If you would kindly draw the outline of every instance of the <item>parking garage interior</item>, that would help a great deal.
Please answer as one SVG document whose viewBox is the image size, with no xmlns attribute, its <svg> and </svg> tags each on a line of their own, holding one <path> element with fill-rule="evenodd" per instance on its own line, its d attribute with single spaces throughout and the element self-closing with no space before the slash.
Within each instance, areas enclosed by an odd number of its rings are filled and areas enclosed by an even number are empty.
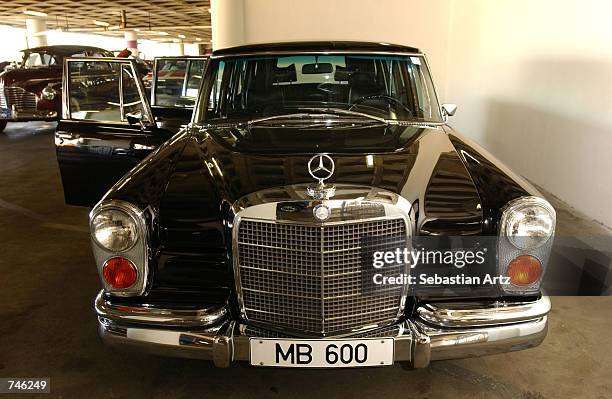
<svg viewBox="0 0 612 399">
<path fill-rule="evenodd" d="M 208 362 L 119 351 L 104 345 L 97 336 L 97 317 L 91 306 L 100 286 L 90 240 L 88 207 L 66 205 L 56 156 L 55 121 L 9 121 L 0 137 L 0 272 L 0 378 L 45 377 L 51 381 L 50 397 L 143 397 L 176 398 L 209 397 L 377 397 L 436 398 L 497 397 L 501 398 L 612 397 L 612 355 L 610 286 L 612 261 L 611 161 L 612 123 L 606 110 L 612 96 L 609 40 L 612 33 L 605 20 L 612 7 L 604 1 L 539 2 L 474 0 L 351 2 L 314 0 L 309 2 L 261 0 L 163 1 L 150 2 L 128 1 L 17 0 L 0 5 L 0 35 L 5 36 L 0 52 L 6 71 L 19 67 L 21 50 L 52 45 L 94 46 L 117 53 L 127 49 L 131 57 L 150 61 L 159 56 L 208 56 L 216 50 L 253 43 L 344 40 L 394 43 L 421 48 L 427 55 L 440 100 L 458 104 L 457 114 L 448 123 L 489 151 L 538 188 L 557 211 L 557 227 L 545 289 L 551 296 L 548 336 L 540 346 L 528 350 L 464 359 L 432 362 L 428 368 L 407 370 L 399 365 L 379 368 L 328 370 L 273 369 L 234 365 L 223 370 Z"/>
</svg>

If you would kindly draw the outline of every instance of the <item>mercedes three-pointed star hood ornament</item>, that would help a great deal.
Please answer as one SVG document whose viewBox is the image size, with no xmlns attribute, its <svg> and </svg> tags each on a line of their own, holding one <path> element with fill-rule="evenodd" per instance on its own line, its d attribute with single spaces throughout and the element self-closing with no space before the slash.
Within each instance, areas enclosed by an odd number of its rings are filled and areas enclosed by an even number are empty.
<svg viewBox="0 0 612 399">
<path fill-rule="evenodd" d="M 308 171 L 311 176 L 318 181 L 318 185 L 310 185 L 307 190 L 308 194 L 315 199 L 328 199 L 334 196 L 335 192 L 335 185 L 326 185 L 325 181 L 329 179 L 333 174 L 335 170 L 335 164 L 332 158 L 326 154 L 318 154 L 309 159 L 308 165 Z"/>
</svg>

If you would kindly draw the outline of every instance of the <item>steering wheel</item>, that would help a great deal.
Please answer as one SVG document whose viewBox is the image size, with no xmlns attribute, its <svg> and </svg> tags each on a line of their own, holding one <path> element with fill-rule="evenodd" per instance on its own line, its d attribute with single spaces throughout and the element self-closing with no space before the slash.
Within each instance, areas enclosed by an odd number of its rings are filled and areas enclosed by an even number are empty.
<svg viewBox="0 0 612 399">
<path fill-rule="evenodd" d="M 321 82 L 323 83 L 319 83 L 316 88 L 321 91 L 331 94 L 335 94 L 338 92 L 337 91 L 329 87 L 334 87 L 335 85 L 336 84 L 325 82 Z"/>
<path fill-rule="evenodd" d="M 381 95 L 371 95 L 362 97 L 354 101 L 352 105 L 348 109 L 350 112 L 356 106 L 366 101 L 377 99 L 383 99 L 388 101 L 392 105 L 398 105 L 404 110 L 412 117 L 412 110 L 411 110 L 399 100 L 396 98 L 383 94 Z"/>
</svg>

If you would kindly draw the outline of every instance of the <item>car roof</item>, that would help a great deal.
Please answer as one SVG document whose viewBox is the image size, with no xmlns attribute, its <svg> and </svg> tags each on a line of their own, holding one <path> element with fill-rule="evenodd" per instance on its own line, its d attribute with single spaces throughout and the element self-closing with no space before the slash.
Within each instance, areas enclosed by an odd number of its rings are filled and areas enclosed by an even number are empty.
<svg viewBox="0 0 612 399">
<path fill-rule="evenodd" d="M 97 47 L 91 46 L 69 45 L 52 45 L 48 46 L 44 46 L 31 48 L 22 50 L 23 53 L 27 51 L 31 52 L 42 51 L 49 51 L 61 54 L 72 54 L 79 51 L 101 51 L 108 52 L 107 50 Z"/>
<path fill-rule="evenodd" d="M 380 52 L 417 53 L 421 53 L 418 48 L 409 46 L 386 43 L 371 42 L 349 41 L 305 41 L 301 42 L 290 42 L 270 43 L 252 44 L 215 50 L 212 55 L 233 55 L 249 53 L 265 53 L 274 52 L 297 51 L 353 51 Z"/>
</svg>

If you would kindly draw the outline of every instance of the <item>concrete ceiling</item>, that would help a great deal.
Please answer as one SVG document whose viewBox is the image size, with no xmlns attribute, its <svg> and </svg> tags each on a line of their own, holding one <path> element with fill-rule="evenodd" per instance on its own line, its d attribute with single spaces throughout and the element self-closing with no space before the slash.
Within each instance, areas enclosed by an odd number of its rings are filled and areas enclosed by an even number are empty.
<svg viewBox="0 0 612 399">
<path fill-rule="evenodd" d="M 59 29 L 72 32 L 91 33 L 113 36 L 122 36 L 124 30 L 137 30 L 140 38 L 165 42 L 183 39 L 188 42 L 211 43 L 211 31 L 210 0 L 154 0 L 150 1 L 126 0 L 121 1 L 105 0 L 11 0 L 9 1 L 0 1 L 0 25 L 8 25 L 18 27 L 25 27 L 25 18 L 44 18 L 47 23 L 47 29 Z M 31 16 L 43 12 L 46 16 Z"/>
</svg>

